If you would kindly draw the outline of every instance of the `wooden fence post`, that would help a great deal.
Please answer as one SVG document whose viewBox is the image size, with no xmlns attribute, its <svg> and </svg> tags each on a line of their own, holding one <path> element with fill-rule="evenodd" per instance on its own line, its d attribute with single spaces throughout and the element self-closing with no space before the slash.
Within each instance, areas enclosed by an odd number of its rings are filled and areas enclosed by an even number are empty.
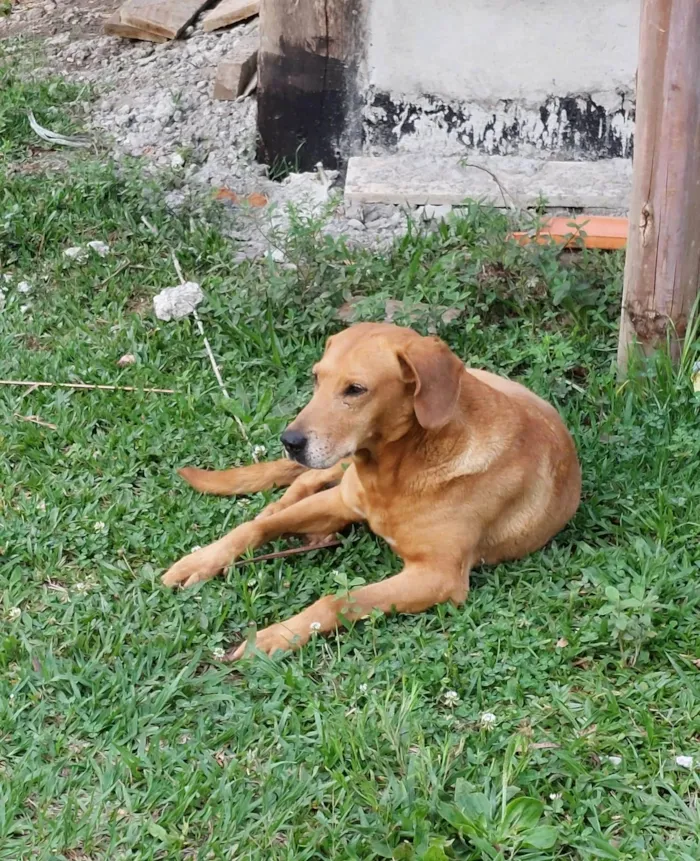
<svg viewBox="0 0 700 861">
<path fill-rule="evenodd" d="M 626 371 L 630 352 L 637 342 L 644 356 L 650 355 L 670 338 L 673 359 L 678 358 L 693 304 L 700 289 L 700 0 L 642 0 L 640 48 L 638 63 L 633 183 L 618 352 L 618 370 L 623 375 Z"/>
<path fill-rule="evenodd" d="M 365 16 L 366 0 L 262 0 L 260 14 L 261 41 L 258 68 L 258 159 L 273 167 L 310 171 L 319 161 L 327 168 L 338 168 L 361 144 L 361 111 L 359 78 L 363 65 L 365 50 Z"/>
</svg>

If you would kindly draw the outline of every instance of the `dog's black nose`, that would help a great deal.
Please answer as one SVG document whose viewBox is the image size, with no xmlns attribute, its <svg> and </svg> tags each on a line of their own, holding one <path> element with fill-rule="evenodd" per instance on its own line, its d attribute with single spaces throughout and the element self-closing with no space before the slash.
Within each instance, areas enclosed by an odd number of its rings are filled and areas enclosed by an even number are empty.
<svg viewBox="0 0 700 861">
<path fill-rule="evenodd" d="M 297 457 L 302 454 L 307 444 L 307 439 L 305 435 L 298 431 L 287 429 L 281 434 L 281 442 L 291 457 Z"/>
</svg>

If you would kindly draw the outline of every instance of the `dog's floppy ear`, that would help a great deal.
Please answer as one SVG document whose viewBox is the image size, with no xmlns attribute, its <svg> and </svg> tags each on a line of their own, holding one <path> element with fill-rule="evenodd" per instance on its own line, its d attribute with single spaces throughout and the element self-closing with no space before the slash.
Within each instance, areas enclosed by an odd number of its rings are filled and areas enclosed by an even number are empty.
<svg viewBox="0 0 700 861">
<path fill-rule="evenodd" d="M 417 420 L 422 427 L 429 430 L 441 429 L 452 417 L 458 401 L 464 365 L 450 350 L 445 343 L 435 337 L 424 337 L 410 343 L 397 354 L 405 382 L 415 382 L 414 401 L 414 409 Z"/>
</svg>

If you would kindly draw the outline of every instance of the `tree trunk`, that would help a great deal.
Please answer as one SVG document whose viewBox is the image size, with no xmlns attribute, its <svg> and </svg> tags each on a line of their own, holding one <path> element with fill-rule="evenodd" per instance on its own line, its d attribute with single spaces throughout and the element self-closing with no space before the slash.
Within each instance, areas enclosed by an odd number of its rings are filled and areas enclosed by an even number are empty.
<svg viewBox="0 0 700 861">
<path fill-rule="evenodd" d="M 365 44 L 365 0 L 262 0 L 260 14 L 261 41 L 258 68 L 258 159 L 278 170 L 310 170 L 320 161 L 327 168 L 341 167 L 349 155 L 356 151 L 361 142 L 361 114 L 359 76 L 363 63 Z"/>
<path fill-rule="evenodd" d="M 672 356 L 678 358 L 692 308 L 700 287 L 700 0 L 642 0 L 642 10 L 637 82 L 637 99 L 633 183 L 618 352 L 618 367 L 621 374 L 626 372 L 630 352 L 636 343 L 646 357 L 670 340 Z"/>
</svg>

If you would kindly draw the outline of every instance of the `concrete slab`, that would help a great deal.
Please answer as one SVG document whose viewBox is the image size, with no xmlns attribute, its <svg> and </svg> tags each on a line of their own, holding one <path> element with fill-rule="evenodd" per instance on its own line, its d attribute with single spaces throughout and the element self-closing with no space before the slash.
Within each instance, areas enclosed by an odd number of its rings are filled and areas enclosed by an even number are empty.
<svg viewBox="0 0 700 861">
<path fill-rule="evenodd" d="M 431 157 L 420 154 L 399 154 L 379 157 L 354 157 L 349 160 L 344 194 L 346 206 L 353 207 L 364 204 L 388 204 L 414 206 L 461 205 L 467 200 L 475 200 L 500 207 L 528 208 L 536 205 L 545 197 L 549 209 L 582 209 L 603 214 L 626 214 L 631 191 L 632 164 L 629 159 L 609 159 L 587 162 L 535 160 L 522 157 L 470 155 L 461 163 L 457 157 Z"/>
</svg>

